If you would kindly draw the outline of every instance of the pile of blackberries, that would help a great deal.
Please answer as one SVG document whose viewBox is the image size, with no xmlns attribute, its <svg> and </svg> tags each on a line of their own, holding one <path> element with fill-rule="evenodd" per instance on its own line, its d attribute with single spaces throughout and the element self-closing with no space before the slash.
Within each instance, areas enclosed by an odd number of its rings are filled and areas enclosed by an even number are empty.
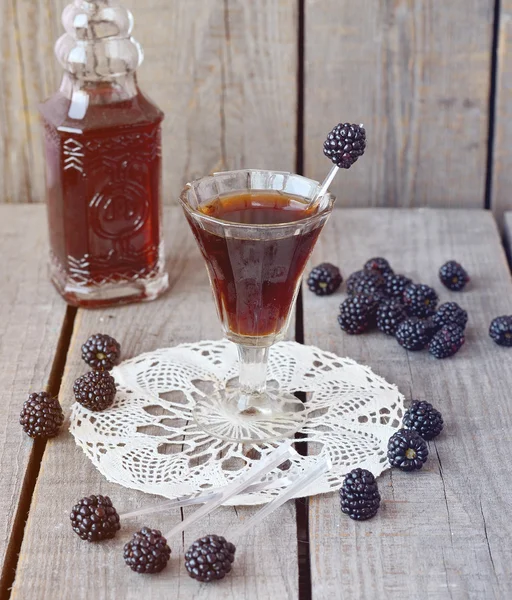
<svg viewBox="0 0 512 600">
<path fill-rule="evenodd" d="M 438 306 L 439 298 L 437 292 L 430 286 L 414 282 L 406 275 L 395 273 L 387 260 L 379 256 L 367 261 L 361 270 L 355 272 L 348 277 L 346 287 L 348 296 L 340 306 L 338 322 L 342 330 L 352 335 L 360 334 L 375 328 L 390 336 L 394 336 L 399 344 L 407 350 L 418 351 L 427 348 L 435 358 L 446 358 L 455 354 L 463 346 L 465 339 L 464 333 L 468 318 L 466 311 L 453 301 Z M 342 280 L 339 269 L 328 263 L 324 263 L 312 271 L 308 279 L 308 287 L 319 295 L 334 293 L 339 287 Z M 454 261 L 450 261 L 439 269 L 439 278 L 448 289 L 460 291 L 467 284 L 469 277 L 463 267 Z M 335 285 L 329 278 L 330 273 L 336 273 Z M 323 275 L 321 289 L 318 285 L 320 271 Z"/>
</svg>

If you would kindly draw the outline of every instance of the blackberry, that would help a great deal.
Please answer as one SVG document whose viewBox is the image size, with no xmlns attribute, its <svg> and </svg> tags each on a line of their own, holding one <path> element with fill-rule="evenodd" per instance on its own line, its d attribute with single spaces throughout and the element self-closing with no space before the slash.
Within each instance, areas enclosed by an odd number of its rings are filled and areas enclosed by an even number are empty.
<svg viewBox="0 0 512 600">
<path fill-rule="evenodd" d="M 333 294 L 340 286 L 343 280 L 339 268 L 329 263 L 323 263 L 313 268 L 308 277 L 307 283 L 309 290 L 320 296 Z"/>
<path fill-rule="evenodd" d="M 90 371 L 76 380 L 73 387 L 75 398 L 84 407 L 92 411 L 102 411 L 108 408 L 113 404 L 117 389 L 116 388 L 115 381 L 108 371 Z"/>
<path fill-rule="evenodd" d="M 403 420 L 403 426 L 407 429 L 414 430 L 425 440 L 431 440 L 439 435 L 443 428 L 443 421 L 441 413 L 434 408 L 430 403 L 423 401 L 414 401 L 405 413 Z"/>
<path fill-rule="evenodd" d="M 422 319 L 425 325 L 426 330 L 430 341 L 435 334 L 439 329 L 439 328 L 434 322 L 432 317 L 428 317 L 430 318 Z"/>
<path fill-rule="evenodd" d="M 416 284 L 412 283 L 405 288 L 403 295 L 403 301 L 407 312 L 410 316 L 414 316 L 422 318 L 432 316 L 435 312 L 438 301 L 438 295 L 434 289 L 424 284 Z"/>
<path fill-rule="evenodd" d="M 360 278 L 362 278 L 367 273 L 363 270 L 358 270 L 360 271 L 353 272 L 348 278 L 346 283 L 347 289 L 347 293 L 350 295 L 354 293 L 354 288 L 358 282 Z"/>
<path fill-rule="evenodd" d="M 388 335 L 395 335 L 398 325 L 407 317 L 403 305 L 396 299 L 386 299 L 379 304 L 376 316 L 376 323 L 379 330 Z"/>
<path fill-rule="evenodd" d="M 452 260 L 445 263 L 439 270 L 439 277 L 442 283 L 449 289 L 453 291 L 461 291 L 471 279 L 463 267 L 455 261 Z"/>
<path fill-rule="evenodd" d="M 349 295 L 361 294 L 372 295 L 383 297 L 385 294 L 385 280 L 380 273 L 371 271 L 372 272 L 356 272 L 353 279 L 349 278 L 347 282 L 347 291 Z"/>
<path fill-rule="evenodd" d="M 120 528 L 120 518 L 109 497 L 100 495 L 91 495 L 93 496 L 83 498 L 74 506 L 70 514 L 70 517 L 73 530 L 81 539 L 91 542 L 96 542 L 101 540 L 114 538 L 117 532 Z"/>
<path fill-rule="evenodd" d="M 380 257 L 375 257 L 367 261 L 364 266 L 364 271 L 368 272 L 375 271 L 379 273 L 385 277 L 393 275 L 394 273 L 387 259 Z"/>
<path fill-rule="evenodd" d="M 57 399 L 52 397 L 46 392 L 30 393 L 28 399 L 24 402 L 19 421 L 27 435 L 33 438 L 37 438 L 48 439 L 56 436 L 64 421 L 64 415 L 61 407 Z"/>
<path fill-rule="evenodd" d="M 433 337 L 428 346 L 430 353 L 437 358 L 441 359 L 449 357 L 457 353 L 465 342 L 464 329 L 453 323 L 448 323 L 441 328 Z"/>
<path fill-rule="evenodd" d="M 364 332 L 374 325 L 378 302 L 374 297 L 361 294 L 357 294 L 346 299 L 340 306 L 340 313 L 338 317 L 338 321 L 341 328 L 349 334 L 360 334 Z"/>
<path fill-rule="evenodd" d="M 440 305 L 432 318 L 433 322 L 438 329 L 449 323 L 454 323 L 464 329 L 465 329 L 468 319 L 468 313 L 455 302 L 449 302 Z"/>
<path fill-rule="evenodd" d="M 400 429 L 389 439 L 388 446 L 387 456 L 391 466 L 396 467 L 404 471 L 420 470 L 428 458 L 428 450 L 427 445 L 423 438 L 415 431 L 411 429 Z"/>
<path fill-rule="evenodd" d="M 124 549 L 124 559 L 126 564 L 135 572 L 144 574 L 145 573 L 151 574 L 160 572 L 164 569 L 170 559 L 171 551 L 166 539 L 159 530 L 154 530 L 144 526 L 140 531 L 135 533 L 130 541 L 125 544 Z"/>
<path fill-rule="evenodd" d="M 111 370 L 119 361 L 121 349 L 119 343 L 113 338 L 105 334 L 94 334 L 82 346 L 82 359 L 95 370 Z"/>
<path fill-rule="evenodd" d="M 512 347 L 512 315 L 507 316 L 501 316 L 494 319 L 491 323 L 489 331 L 489 334 L 496 344 L 507 347 Z"/>
<path fill-rule="evenodd" d="M 425 348 L 429 342 L 434 332 L 430 323 L 417 317 L 412 317 L 406 319 L 399 324 L 396 330 L 395 337 L 399 344 L 407 350 L 414 351 L 419 351 Z"/>
<path fill-rule="evenodd" d="M 345 123 L 340 123 L 330 131 L 324 143 L 324 153 L 334 164 L 340 168 L 348 169 L 356 162 L 359 157 L 363 155 L 366 147 L 366 133 L 364 127 L 360 125 Z"/>
<path fill-rule="evenodd" d="M 381 497 L 379 493 L 377 483 L 372 473 L 364 469 L 357 468 L 351 471 L 345 478 L 342 486 L 339 492 L 340 496 L 342 512 L 355 520 L 365 520 L 373 517 L 377 513 L 380 503 Z"/>
<path fill-rule="evenodd" d="M 402 300 L 403 298 L 403 293 L 406 287 L 413 283 L 412 280 L 401 274 L 392 274 L 386 277 L 385 286 L 385 290 L 388 296 Z"/>
<path fill-rule="evenodd" d="M 213 535 L 208 535 L 197 540 L 190 546 L 185 555 L 185 567 L 191 577 L 199 581 L 208 582 L 223 579 L 231 570 L 235 555 L 236 549 L 234 545 L 226 541 L 224 537 Z"/>
</svg>

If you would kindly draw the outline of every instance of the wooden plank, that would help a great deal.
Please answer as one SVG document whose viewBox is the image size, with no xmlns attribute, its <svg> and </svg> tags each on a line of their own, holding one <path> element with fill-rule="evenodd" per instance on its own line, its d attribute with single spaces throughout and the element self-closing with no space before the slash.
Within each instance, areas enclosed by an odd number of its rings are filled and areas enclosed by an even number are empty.
<svg viewBox="0 0 512 600">
<path fill-rule="evenodd" d="M 494 152 L 493 158 L 492 201 L 491 207 L 501 226 L 504 211 L 512 209 L 512 197 L 510 192 L 512 183 L 512 158 L 510 150 L 512 146 L 512 109 L 511 105 L 512 83 L 512 60 L 511 56 L 512 36 L 512 0 L 501 0 L 501 6 L 498 41 L 496 96 Z"/>
<path fill-rule="evenodd" d="M 50 383 L 60 337 L 66 315 L 66 306 L 53 289 L 47 278 L 46 265 L 47 261 L 45 215 L 44 207 L 12 206 L 2 205 L 0 209 L 0 278 L 1 284 L 0 305 L 0 388 L 2 392 L 2 409 L 0 413 L 0 471 L 2 475 L 2 485 L 0 489 L 0 560 L 1 567 L 0 596 L 12 574 L 18 537 L 23 527 L 24 512 L 28 509 L 31 488 L 34 483 L 34 474 L 43 446 L 39 444 L 35 447 L 33 441 L 25 435 L 18 423 L 19 413 L 28 393 L 47 389 Z"/>
<path fill-rule="evenodd" d="M 31 120 L 36 108 L 32 106 L 33 98 L 29 97 L 29 89 L 33 84 L 34 78 L 38 80 L 46 70 L 42 66 L 38 72 L 29 73 L 25 71 L 25 57 L 24 52 L 25 34 L 20 12 L 20 5 L 14 0 L 0 0 L 0 9 L 2 16 L 0 20 L 0 33 L 1 39 L 0 66 L 1 72 L 0 85 L 0 197 L 2 202 L 26 202 L 32 200 L 32 174 L 41 179 L 42 172 L 38 165 L 42 162 L 39 156 L 35 157 L 36 163 L 33 162 L 34 144 L 40 149 L 40 144 L 31 139 L 32 130 Z M 34 37 L 30 37 L 29 43 L 34 43 Z M 42 189 L 42 179 L 38 187 Z M 39 25 L 43 25 L 42 19 Z"/>
<path fill-rule="evenodd" d="M 246 167 L 294 170 L 296 127 L 297 17 L 296 2 L 265 0 L 255 3 L 236 0 L 193 0 L 185 2 L 169 2 L 165 0 L 148 0 L 142 4 L 127 3 L 136 16 L 134 34 L 145 49 L 145 62 L 138 72 L 142 90 L 155 100 L 167 115 L 163 128 L 164 184 L 164 202 L 174 202 L 184 182 L 212 171 Z M 11 202 L 40 201 L 44 199 L 44 159 L 36 104 L 57 90 L 61 71 L 53 54 L 53 44 L 62 31 L 60 15 L 67 0 L 22 2 L 18 0 L 0 0 L 0 9 L 6 17 L 0 24 L 4 51 L 0 59 L 5 82 L 0 91 L 0 154 L 3 158 L 0 182 L 0 196 Z"/>
<path fill-rule="evenodd" d="M 167 114 L 164 130 L 164 170 L 168 193 L 174 197 L 186 181 L 213 171 L 248 167 L 295 170 L 297 40 L 296 29 L 296 3 L 268 0 L 256 3 L 237 0 L 198 0 L 170 3 L 165 0 L 152 0 L 140 13 L 136 33 L 146 50 L 146 64 L 141 70 L 141 83 Z"/>
<path fill-rule="evenodd" d="M 322 152 L 322 145 L 328 131 L 341 120 L 366 124 L 368 133 L 368 147 L 364 160 L 334 182 L 333 190 L 339 197 L 338 204 L 346 206 L 418 206 L 483 207 L 486 171 L 489 83 L 494 0 L 454 0 L 446 4 L 428 0 L 375 3 L 371 0 L 305 0 L 305 172 L 312 177 L 322 180 L 330 167 Z"/>
<path fill-rule="evenodd" d="M 313 599 L 333 598 L 368 599 L 508 598 L 512 596 L 512 554 L 509 489 L 512 473 L 510 461 L 502 459 L 512 453 L 510 388 L 512 384 L 512 351 L 496 346 L 488 336 L 489 323 L 494 316 L 510 312 L 512 291 L 510 274 L 492 215 L 483 211 L 373 209 L 336 211 L 321 237 L 311 263 L 328 260 L 340 266 L 345 276 L 357 269 L 371 256 L 387 256 L 396 270 L 437 288 L 442 301 L 457 301 L 470 313 L 466 344 L 457 356 L 440 362 L 426 353 L 407 353 L 392 339 L 377 332 L 354 337 L 341 332 L 335 319 L 344 293 L 321 299 L 305 292 L 305 342 L 370 365 L 379 374 L 397 385 L 407 398 L 429 400 L 442 411 L 446 426 L 441 436 L 429 444 L 431 456 L 421 472 L 410 474 L 394 470 L 378 479 L 384 504 L 376 518 L 359 524 L 340 513 L 338 494 L 310 499 L 310 538 Z M 473 277 L 469 289 L 461 293 L 448 292 L 437 279 L 438 267 L 449 259 L 460 259 Z"/>
<path fill-rule="evenodd" d="M 173 551 L 171 563 L 163 573 L 149 580 L 130 571 L 122 561 L 122 546 L 131 536 L 135 527 L 125 526 L 115 540 L 100 544 L 85 544 L 73 533 L 69 524 L 68 513 L 76 500 L 91 493 L 109 494 L 121 512 L 158 502 L 156 498 L 107 482 L 77 448 L 68 432 L 49 443 L 43 460 L 24 539 L 13 594 L 13 598 L 84 599 L 94 597 L 103 599 L 136 598 L 184 598 L 259 598 L 298 598 L 297 544 L 294 503 L 289 503 L 252 532 L 238 549 L 235 571 L 220 585 L 200 585 L 188 577 L 183 567 L 183 552 L 191 542 L 207 532 L 227 535 L 237 523 L 255 512 L 252 508 L 222 508 L 177 539 L 170 540 Z M 115 336 L 122 344 L 124 358 L 150 350 L 189 341 L 218 338 L 220 330 L 203 263 L 180 209 L 171 208 L 166 211 L 167 259 L 171 284 L 170 292 L 154 303 L 105 310 L 79 311 L 73 336 L 60 397 L 66 411 L 73 401 L 72 382 L 87 369 L 80 357 L 80 345 L 92 332 L 105 331 Z M 178 510 L 171 515 L 151 517 L 149 525 L 167 531 L 175 520 L 181 518 Z M 41 542 L 52 538 L 51 551 Z M 76 573 L 88 573 L 85 578 Z"/>
</svg>

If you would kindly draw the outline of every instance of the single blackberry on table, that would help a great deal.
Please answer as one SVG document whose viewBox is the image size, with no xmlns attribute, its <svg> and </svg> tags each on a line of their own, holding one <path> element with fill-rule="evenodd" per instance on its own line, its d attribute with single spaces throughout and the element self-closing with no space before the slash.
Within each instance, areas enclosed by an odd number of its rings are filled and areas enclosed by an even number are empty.
<svg viewBox="0 0 512 600">
<path fill-rule="evenodd" d="M 307 282 L 309 290 L 320 296 L 333 294 L 340 286 L 343 280 L 339 268 L 329 263 L 323 263 L 313 268 L 308 277 Z"/>
<path fill-rule="evenodd" d="M 344 479 L 343 484 L 339 491 L 341 503 L 341 510 L 351 518 L 355 520 L 365 520 L 373 517 L 377 513 L 380 503 L 381 498 L 375 478 L 372 473 L 364 469 L 357 468 L 351 471 Z"/>
<path fill-rule="evenodd" d="M 448 323 L 441 328 L 433 337 L 428 346 L 429 352 L 434 356 L 439 359 L 447 358 L 457 353 L 465 342 L 464 330 L 454 323 Z"/>
<path fill-rule="evenodd" d="M 105 334 L 94 334 L 82 346 L 82 359 L 95 370 L 111 370 L 119 361 L 121 349 L 119 343 L 113 338 Z"/>
<path fill-rule="evenodd" d="M 399 344 L 407 350 L 414 351 L 419 351 L 425 348 L 428 344 L 434 333 L 431 323 L 427 320 L 420 319 L 417 317 L 410 317 L 401 322 L 396 329 L 395 337 Z"/>
<path fill-rule="evenodd" d="M 411 429 L 400 429 L 391 437 L 388 443 L 388 447 L 387 456 L 391 466 L 396 467 L 404 471 L 420 470 L 428 457 L 428 450 L 427 445 L 423 438 L 415 431 Z"/>
<path fill-rule="evenodd" d="M 338 321 L 341 328 L 349 334 L 360 334 L 366 331 L 375 324 L 375 317 L 378 305 L 377 299 L 372 296 L 361 294 L 348 297 L 340 306 L 340 313 L 338 317 Z"/>
<path fill-rule="evenodd" d="M 125 544 L 124 549 L 124 558 L 125 562 L 133 571 L 143 574 L 145 573 L 150 574 L 157 573 L 163 570 L 170 559 L 171 551 L 166 539 L 159 530 L 154 530 L 144 526 L 140 531 L 135 533 L 130 541 Z"/>
<path fill-rule="evenodd" d="M 439 270 L 439 277 L 442 283 L 449 289 L 453 291 L 461 291 L 471 279 L 465 270 L 458 262 L 452 260 L 445 263 Z"/>
<path fill-rule="evenodd" d="M 439 306 L 435 314 L 433 315 L 432 320 L 436 327 L 439 329 L 445 325 L 450 323 L 454 323 L 464 329 L 465 329 L 468 319 L 468 313 L 455 302 L 448 302 Z"/>
<path fill-rule="evenodd" d="M 382 301 L 377 309 L 376 320 L 377 328 L 384 333 L 388 335 L 395 335 L 397 329 L 400 323 L 406 319 L 406 314 L 403 306 L 398 299 L 394 298 L 395 299 L 387 299 Z"/>
<path fill-rule="evenodd" d="M 380 257 L 375 257 L 367 261 L 364 266 L 364 271 L 375 271 L 379 273 L 385 277 L 390 276 L 394 274 L 392 269 L 387 259 Z"/>
<path fill-rule="evenodd" d="M 351 281 L 350 277 L 347 283 L 347 291 L 349 295 L 361 294 L 372 295 L 381 297 L 385 297 L 385 280 L 380 273 L 372 271 L 364 272 L 356 272 L 355 276 Z"/>
<path fill-rule="evenodd" d="M 60 404 L 56 398 L 52 398 L 47 392 L 30 393 L 28 399 L 24 402 L 19 421 L 27 435 L 33 438 L 37 438 L 48 439 L 56 436 L 64 421 L 64 415 Z"/>
<path fill-rule="evenodd" d="M 507 316 L 500 316 L 495 318 L 491 323 L 489 331 L 490 336 L 497 345 L 508 347 L 512 347 L 512 315 Z"/>
<path fill-rule="evenodd" d="M 117 391 L 115 381 L 111 374 L 107 371 L 90 371 L 76 380 L 73 387 L 75 398 L 81 405 L 90 410 L 95 411 L 102 411 L 110 407 L 113 403 Z"/>
<path fill-rule="evenodd" d="M 334 127 L 329 133 L 324 143 L 324 153 L 334 164 L 340 168 L 348 169 L 363 155 L 366 147 L 366 133 L 364 127 L 360 125 L 345 123 L 341 123 Z"/>
<path fill-rule="evenodd" d="M 443 428 L 443 421 L 441 413 L 434 408 L 430 403 L 423 401 L 414 401 L 407 410 L 403 418 L 403 424 L 404 428 L 416 431 L 424 440 L 432 440 L 440 434 Z"/>
<path fill-rule="evenodd" d="M 114 538 L 117 532 L 120 528 L 120 518 L 109 497 L 100 495 L 94 495 L 82 498 L 73 508 L 70 514 L 70 517 L 73 530 L 81 539 L 91 542 L 96 542 L 101 540 Z"/>
<path fill-rule="evenodd" d="M 413 283 L 411 279 L 401 274 L 392 274 L 385 277 L 385 290 L 388 296 L 402 300 L 404 291 L 406 287 Z"/>
<path fill-rule="evenodd" d="M 411 316 L 423 318 L 431 316 L 435 313 L 438 300 L 438 295 L 434 289 L 426 285 L 412 283 L 405 288 L 403 295 L 403 300 L 407 313 Z"/>
<path fill-rule="evenodd" d="M 224 537 L 215 535 L 208 535 L 197 540 L 190 546 L 185 555 L 185 567 L 191 577 L 199 581 L 208 582 L 223 579 L 231 570 L 235 556 L 236 548 L 233 544 L 226 541 Z"/>
</svg>

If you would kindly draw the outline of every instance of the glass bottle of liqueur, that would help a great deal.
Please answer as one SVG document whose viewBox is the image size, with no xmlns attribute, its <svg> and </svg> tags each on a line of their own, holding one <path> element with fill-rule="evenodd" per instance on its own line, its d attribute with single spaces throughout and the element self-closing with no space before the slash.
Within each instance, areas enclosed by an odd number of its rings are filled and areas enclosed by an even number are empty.
<svg viewBox="0 0 512 600">
<path fill-rule="evenodd" d="M 168 278 L 164 269 L 161 216 L 161 125 L 164 115 L 139 89 L 135 73 L 143 58 L 141 47 L 131 36 L 134 17 L 115 0 L 75 0 L 64 10 L 62 19 L 66 32 L 56 43 L 55 53 L 65 71 L 59 91 L 41 105 L 40 110 L 44 124 L 47 171 L 47 197 L 50 238 L 50 271 L 52 280 L 61 294 L 70 304 L 86 307 L 103 306 L 155 298 L 167 288 Z"/>
</svg>

